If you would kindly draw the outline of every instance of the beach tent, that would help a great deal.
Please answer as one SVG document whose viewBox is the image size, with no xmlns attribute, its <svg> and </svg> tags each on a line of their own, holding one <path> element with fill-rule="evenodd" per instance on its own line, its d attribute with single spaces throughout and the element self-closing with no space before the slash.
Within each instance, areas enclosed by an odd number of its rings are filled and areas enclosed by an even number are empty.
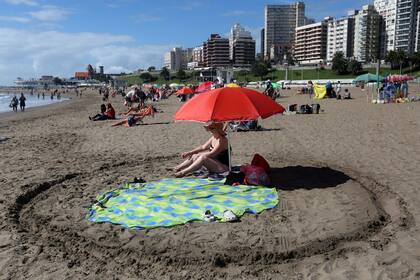
<svg viewBox="0 0 420 280">
<path fill-rule="evenodd" d="M 385 78 L 383 76 L 371 74 L 372 73 L 366 73 L 368 74 L 361 75 L 357 77 L 353 80 L 353 83 L 364 82 L 366 83 L 373 82 L 383 81 Z"/>
<path fill-rule="evenodd" d="M 263 119 L 267 118 L 275 114 L 280 114 L 284 112 L 284 108 L 270 98 L 257 91 L 245 88 L 233 88 L 225 87 L 209 91 L 198 95 L 186 103 L 174 114 L 174 121 L 194 121 L 206 123 L 217 122 L 243 121 L 256 120 L 261 117 Z M 230 151 L 230 144 L 228 144 L 229 153 L 229 169 L 231 168 Z M 229 132 L 228 134 L 228 143 L 229 141 Z"/>
<path fill-rule="evenodd" d="M 314 84 L 313 86 L 314 92 L 314 99 L 322 99 L 326 97 L 326 89 L 325 85 Z"/>
</svg>

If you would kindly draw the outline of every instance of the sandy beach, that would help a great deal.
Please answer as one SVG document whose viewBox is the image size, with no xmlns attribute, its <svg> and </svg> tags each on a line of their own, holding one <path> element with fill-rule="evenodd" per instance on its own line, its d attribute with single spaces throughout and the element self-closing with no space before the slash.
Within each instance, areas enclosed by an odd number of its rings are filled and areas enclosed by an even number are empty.
<svg viewBox="0 0 420 280">
<path fill-rule="evenodd" d="M 148 230 L 128 230 L 116 225 L 88 222 L 86 215 L 96 196 L 136 177 L 141 177 L 148 181 L 166 178 L 172 175 L 166 169 L 181 161 L 179 153 L 197 146 L 209 137 L 198 122 L 172 122 L 172 116 L 181 104 L 175 97 L 157 102 L 156 107 L 162 111 L 135 128 L 111 127 L 112 121 L 90 122 L 87 116 L 97 114 L 102 98 L 95 92 L 85 92 L 82 97 L 21 113 L 0 114 L 0 191 L 0 279 L 420 279 L 420 173 L 418 169 L 420 160 L 420 103 L 374 105 L 367 103 L 365 94 L 357 88 L 351 88 L 353 100 L 320 100 L 322 112 L 318 115 L 301 115 L 275 116 L 260 122 L 263 131 L 231 134 L 234 165 L 249 163 L 256 152 L 263 155 L 272 166 L 271 179 L 278 192 L 279 206 L 258 215 L 245 214 L 238 223 L 192 223 L 181 226 Z M 277 101 L 283 105 L 312 103 L 306 95 L 295 96 L 295 90 L 288 90 Z M 123 110 L 122 97 L 111 99 L 119 113 Z M 411 87 L 410 92 L 419 92 L 420 88 Z"/>
</svg>

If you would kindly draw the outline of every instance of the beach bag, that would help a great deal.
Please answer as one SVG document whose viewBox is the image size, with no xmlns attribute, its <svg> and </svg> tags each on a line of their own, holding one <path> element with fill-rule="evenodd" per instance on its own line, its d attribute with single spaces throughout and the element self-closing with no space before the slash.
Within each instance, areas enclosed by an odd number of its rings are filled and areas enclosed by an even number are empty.
<svg viewBox="0 0 420 280">
<path fill-rule="evenodd" d="M 312 110 L 314 114 L 319 114 L 320 108 L 320 104 L 311 104 Z"/>
<path fill-rule="evenodd" d="M 240 171 L 244 173 L 245 175 L 245 179 L 244 181 L 246 185 L 266 186 L 270 186 L 270 180 L 267 174 L 263 168 L 258 166 L 251 165 L 247 165 L 245 166 L 241 166 Z"/>
<path fill-rule="evenodd" d="M 264 169 L 264 171 L 268 173 L 270 171 L 270 167 L 269 163 L 265 160 L 265 158 L 258 154 L 255 154 L 251 162 L 251 165 L 260 167 Z"/>
<path fill-rule="evenodd" d="M 236 173 L 238 172 L 229 172 L 229 173 L 227 176 L 224 184 L 227 185 L 233 185 L 240 184 L 240 185 L 244 184 L 245 176 L 246 175 L 242 172 Z"/>
</svg>

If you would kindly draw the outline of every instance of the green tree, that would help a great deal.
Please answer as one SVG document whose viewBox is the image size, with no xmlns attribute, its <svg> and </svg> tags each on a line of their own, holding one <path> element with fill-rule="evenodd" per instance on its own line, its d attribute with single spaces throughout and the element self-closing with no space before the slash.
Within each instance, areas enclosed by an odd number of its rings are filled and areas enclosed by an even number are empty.
<svg viewBox="0 0 420 280">
<path fill-rule="evenodd" d="M 155 66 L 152 66 L 148 67 L 147 71 L 150 72 L 152 72 L 156 70 L 156 67 Z"/>
<path fill-rule="evenodd" d="M 265 79 L 264 78 L 269 72 L 268 62 L 259 60 L 261 61 L 257 61 L 252 65 L 251 69 L 251 73 L 261 78 L 261 79 Z"/>
<path fill-rule="evenodd" d="M 402 50 L 395 51 L 391 50 L 392 51 L 389 51 L 385 57 L 385 61 L 391 64 L 391 69 L 396 69 L 401 68 L 406 65 L 407 65 L 408 59 L 408 57 L 406 53 Z"/>
<path fill-rule="evenodd" d="M 348 62 L 347 68 L 347 72 L 352 73 L 350 74 L 356 75 L 360 74 L 363 70 L 363 68 L 362 63 L 358 61 L 355 59 L 350 59 Z"/>
<path fill-rule="evenodd" d="M 337 52 L 336 54 L 335 52 L 332 62 L 332 70 L 336 73 L 340 75 L 343 75 L 348 73 L 348 60 L 345 58 L 343 53 L 341 52 Z"/>
<path fill-rule="evenodd" d="M 160 73 L 160 75 L 163 79 L 167 81 L 170 80 L 170 74 L 169 70 L 165 67 L 163 67 Z"/>
<path fill-rule="evenodd" d="M 151 82 L 155 79 L 152 78 L 154 78 L 150 73 L 146 72 L 139 75 L 141 76 L 139 76 L 144 82 L 149 83 L 147 82 Z"/>
<path fill-rule="evenodd" d="M 408 59 L 408 63 L 409 63 L 411 67 L 413 67 L 417 69 L 420 68 L 420 52 L 415 52 L 410 55 L 409 55 L 407 59 Z"/>
<path fill-rule="evenodd" d="M 185 79 L 186 77 L 186 72 L 184 70 L 180 69 L 176 74 L 176 77 L 181 80 Z"/>
</svg>

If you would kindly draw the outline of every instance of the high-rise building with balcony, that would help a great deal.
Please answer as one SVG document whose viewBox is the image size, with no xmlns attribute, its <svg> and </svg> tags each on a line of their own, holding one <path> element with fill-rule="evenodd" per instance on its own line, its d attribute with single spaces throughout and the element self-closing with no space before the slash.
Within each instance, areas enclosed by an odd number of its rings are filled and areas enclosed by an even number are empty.
<svg viewBox="0 0 420 280">
<path fill-rule="evenodd" d="M 261 39 L 260 44 L 260 53 L 262 58 L 264 57 L 265 49 L 264 50 L 265 34 L 265 29 L 263 28 L 261 29 L 260 38 L 261 36 L 260 41 Z"/>
<path fill-rule="evenodd" d="M 389 50 L 402 50 L 408 53 L 411 53 L 420 49 L 420 33 L 420 0 L 375 0 L 374 5 L 376 9 L 382 17 L 381 36 L 381 57 L 384 57 Z"/>
<path fill-rule="evenodd" d="M 197 67 L 202 67 L 204 65 L 203 52 L 203 46 L 200 46 L 193 49 L 193 57 L 192 61 L 196 63 Z"/>
<path fill-rule="evenodd" d="M 203 61 L 205 67 L 225 67 L 230 66 L 229 53 L 229 39 L 223 38 L 218 34 L 211 34 L 210 38 L 205 42 L 203 44 Z"/>
<path fill-rule="evenodd" d="M 369 62 L 376 61 L 380 56 L 380 31 L 381 17 L 375 9 L 373 5 L 365 5 L 358 13 L 355 17 L 354 50 L 354 55 L 355 59 L 361 62 Z"/>
<path fill-rule="evenodd" d="M 192 61 L 192 54 L 193 50 L 192 48 L 184 49 L 180 47 L 177 47 L 172 50 L 166 53 L 164 57 L 164 66 L 169 70 L 177 71 L 181 69 L 186 69 L 188 63 Z"/>
<path fill-rule="evenodd" d="M 384 58 L 387 52 L 391 50 L 395 50 L 396 21 L 397 13 L 397 0 L 375 0 L 374 3 L 375 8 L 378 12 L 381 17 L 380 38 L 380 57 Z"/>
<path fill-rule="evenodd" d="M 292 51 L 295 39 L 296 28 L 304 25 L 306 20 L 305 15 L 305 5 L 302 1 L 297 3 L 288 5 L 268 5 L 265 7 L 264 36 L 264 57 L 267 59 L 281 61 L 286 54 Z"/>
<path fill-rule="evenodd" d="M 347 17 L 330 21 L 328 24 L 327 51 L 327 62 L 331 62 L 334 56 L 338 52 L 342 52 L 345 57 L 349 58 L 353 56 L 354 44 L 354 17 L 357 13 L 357 11 L 350 11 Z"/>
<path fill-rule="evenodd" d="M 234 67 L 250 67 L 254 63 L 255 59 L 256 44 L 252 37 L 250 32 L 246 30 L 238 24 L 235 24 L 231 29 L 229 40 L 230 52 L 230 60 L 233 64 Z"/>
<path fill-rule="evenodd" d="M 294 57 L 300 64 L 313 65 L 321 63 L 325 61 L 327 53 L 327 43 L 328 25 L 332 18 L 326 18 L 321 22 L 320 22 L 302 26 L 296 28 L 296 36 L 294 52 Z"/>
</svg>

